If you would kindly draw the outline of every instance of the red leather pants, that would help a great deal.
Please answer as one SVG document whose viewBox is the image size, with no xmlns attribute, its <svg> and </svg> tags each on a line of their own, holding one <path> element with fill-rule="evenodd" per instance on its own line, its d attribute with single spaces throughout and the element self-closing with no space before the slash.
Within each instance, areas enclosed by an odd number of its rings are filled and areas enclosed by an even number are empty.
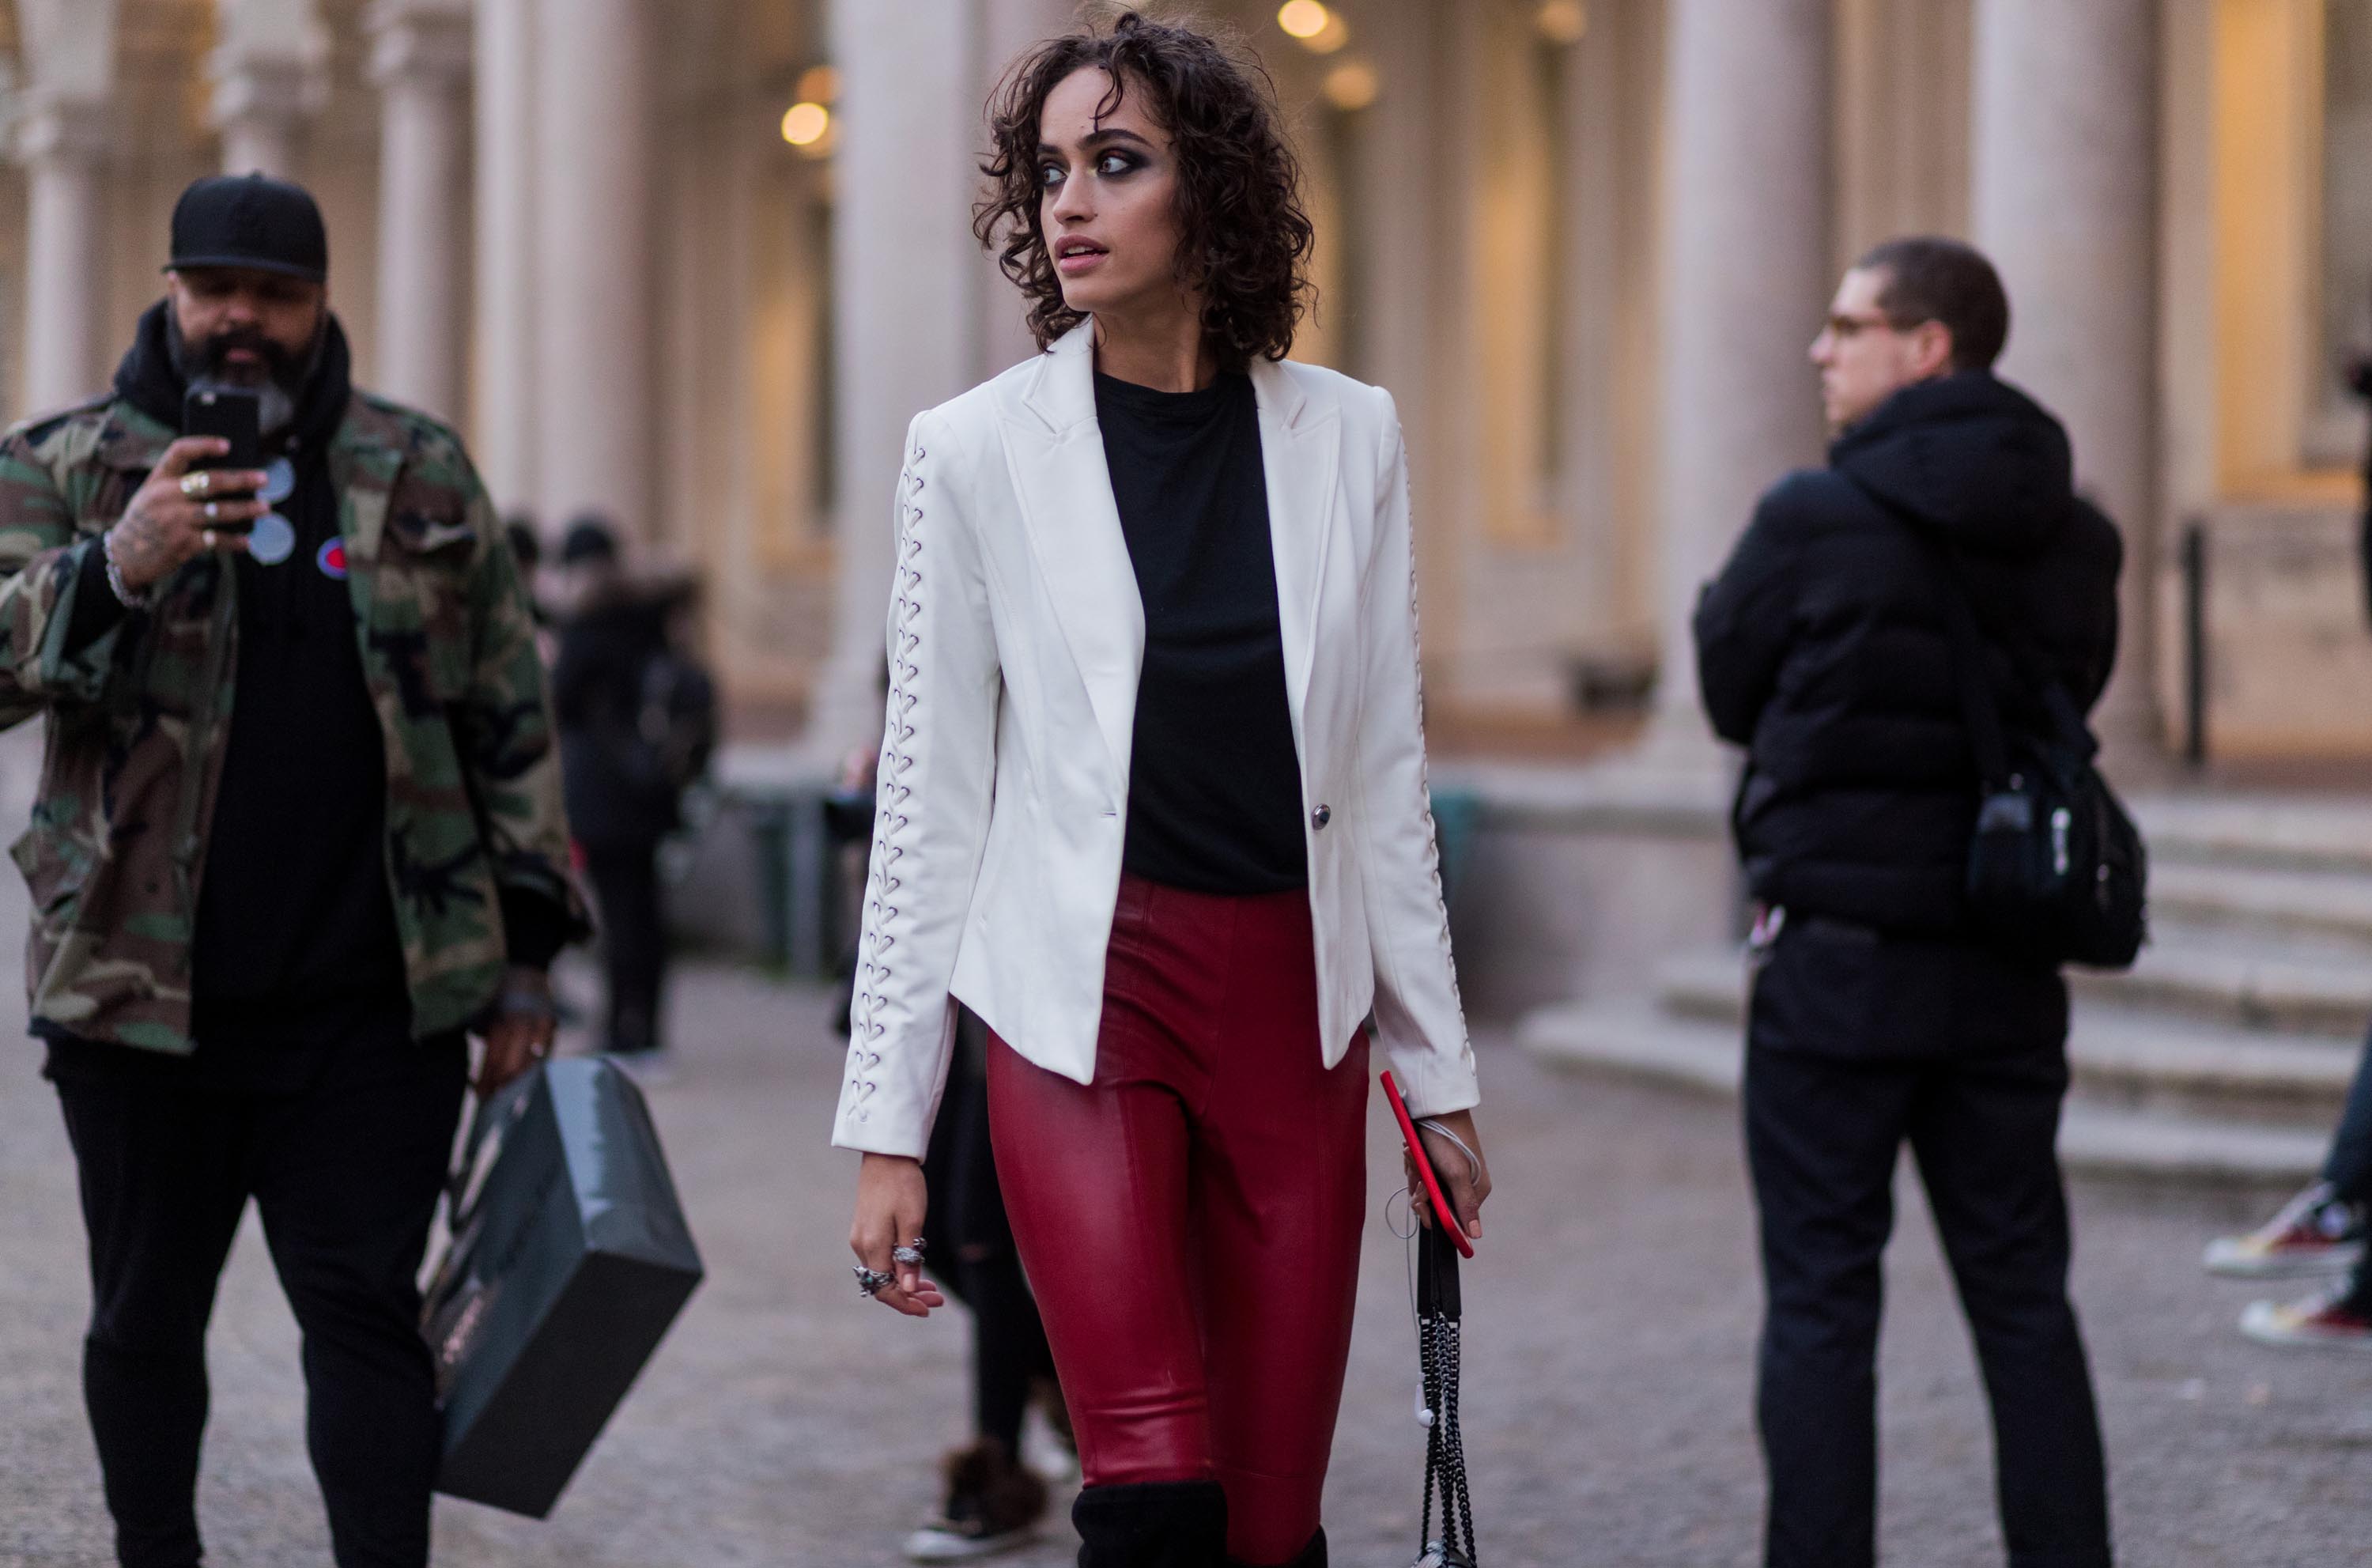
<svg viewBox="0 0 2372 1568">
<path fill-rule="evenodd" d="M 1217 1480 L 1227 1494 L 1229 1555 L 1250 1564 L 1291 1562 L 1315 1535 L 1351 1335 L 1366 1191 L 1366 1044 L 1363 1035 L 1331 1073 L 1320 1066 L 1310 909 L 1302 892 L 1231 899 L 1183 892 L 1124 877 L 1110 945 L 1096 1078 L 1087 1086 L 1031 1064 L 998 1040 L 988 1071 L 994 1148 L 1013 1230 L 1040 1304 L 1078 1438 L 1086 1485 Z"/>
</svg>

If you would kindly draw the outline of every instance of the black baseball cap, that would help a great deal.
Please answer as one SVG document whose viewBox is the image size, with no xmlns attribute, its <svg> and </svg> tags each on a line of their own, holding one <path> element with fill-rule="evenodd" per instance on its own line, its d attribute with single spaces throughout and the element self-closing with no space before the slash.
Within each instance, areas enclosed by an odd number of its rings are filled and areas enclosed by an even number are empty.
<svg viewBox="0 0 2372 1568">
<path fill-rule="evenodd" d="M 328 261 L 326 229 L 316 200 L 300 186 L 259 173 L 214 176 L 196 180 L 180 196 L 171 219 L 171 269 L 233 267 L 272 272 L 319 283 L 326 282 Z"/>
</svg>

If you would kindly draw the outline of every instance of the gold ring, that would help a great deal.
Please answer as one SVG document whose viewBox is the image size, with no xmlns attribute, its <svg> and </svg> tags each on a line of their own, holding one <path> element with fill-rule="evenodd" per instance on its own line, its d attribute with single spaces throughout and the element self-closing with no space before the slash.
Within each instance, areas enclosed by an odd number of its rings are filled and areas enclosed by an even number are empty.
<svg viewBox="0 0 2372 1568">
<path fill-rule="evenodd" d="M 180 488 L 184 497 L 194 498 L 207 494 L 211 487 L 211 472 L 203 470 L 183 476 L 180 482 Z"/>
</svg>

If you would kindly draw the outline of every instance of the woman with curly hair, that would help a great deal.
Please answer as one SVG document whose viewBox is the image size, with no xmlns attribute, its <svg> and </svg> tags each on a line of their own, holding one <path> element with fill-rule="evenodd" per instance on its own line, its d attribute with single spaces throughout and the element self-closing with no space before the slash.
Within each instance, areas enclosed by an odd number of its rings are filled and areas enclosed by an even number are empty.
<svg viewBox="0 0 2372 1568">
<path fill-rule="evenodd" d="M 1133 16 L 1041 45 L 999 89 L 979 234 L 1027 296 L 1041 354 L 913 423 L 899 489 L 890 699 L 849 1058 L 834 1142 L 864 1152 L 852 1237 L 864 1294 L 918 1317 L 944 1300 L 923 1273 L 924 1149 L 947 1069 L 955 998 L 988 1024 L 992 1144 L 1014 1234 L 1041 1310 L 1076 1428 L 1085 1485 L 1074 1512 L 1088 1568 L 1324 1564 L 1320 1504 L 1351 1335 L 1365 1190 L 1369 1016 L 1471 1235 L 1490 1186 L 1470 1109 L 1480 1098 L 1454 976 L 1424 772 L 1407 483 L 1398 418 L 1385 392 L 1285 358 L 1306 302 L 1311 228 L 1264 76 L 1197 30 Z"/>
</svg>

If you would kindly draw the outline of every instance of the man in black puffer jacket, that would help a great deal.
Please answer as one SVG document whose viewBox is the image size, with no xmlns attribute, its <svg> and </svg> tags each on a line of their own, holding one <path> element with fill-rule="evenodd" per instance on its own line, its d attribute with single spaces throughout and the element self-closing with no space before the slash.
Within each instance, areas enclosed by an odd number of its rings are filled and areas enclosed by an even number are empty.
<svg viewBox="0 0 2372 1568">
<path fill-rule="evenodd" d="M 1990 371 L 2007 334 L 2008 305 L 1991 264 L 1957 241 L 1908 238 L 1878 247 L 1847 273 L 1814 351 L 1835 437 L 1828 469 L 1791 474 L 1765 495 L 1729 563 L 1703 596 L 1695 623 L 1703 700 L 1717 733 L 1750 749 L 1734 824 L 1759 918 L 1744 1106 L 1768 1296 L 1758 1404 L 1771 1484 L 1766 1560 L 1774 1568 L 1863 1568 L 1874 1561 L 1876 1351 L 1893 1170 L 1905 1140 L 1914 1152 L 1972 1330 L 1994 1419 L 2000 1507 L 2013 1565 L 2089 1568 L 2109 1563 L 2104 1466 L 2086 1354 L 2065 1290 L 2071 1238 L 2054 1140 L 2066 1085 L 2067 992 L 2056 969 L 1986 946 L 1966 925 L 1961 894 L 1981 783 L 1957 696 L 1946 574 L 1962 583 L 1989 644 L 1989 677 L 2009 724 L 2041 726 L 2041 695 L 2016 681 L 2003 644 L 2015 640 L 2087 711 L 2106 685 L 2115 652 L 2120 540 L 2109 520 L 2072 491 L 2070 444 L 2056 420 Z"/>
</svg>

